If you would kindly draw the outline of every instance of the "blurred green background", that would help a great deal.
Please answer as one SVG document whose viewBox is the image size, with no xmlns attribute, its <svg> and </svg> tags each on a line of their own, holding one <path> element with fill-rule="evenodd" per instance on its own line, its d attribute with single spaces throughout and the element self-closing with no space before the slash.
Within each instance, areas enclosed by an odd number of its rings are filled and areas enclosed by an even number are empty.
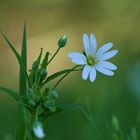
<svg viewBox="0 0 140 140">
<path fill-rule="evenodd" d="M 69 40 L 67 45 L 68 46 L 61 50 L 59 54 L 50 66 L 49 70 L 49 74 L 61 69 L 73 66 L 68 57 L 67 58 L 67 53 L 71 51 L 82 51 L 83 47 L 82 40 L 82 35 L 84 32 L 88 33 L 93 32 L 96 36 L 99 46 L 110 41 L 114 42 L 114 49 L 119 49 L 119 54 L 110 61 L 118 65 L 118 69 L 115 73 L 114 77 L 105 76 L 98 73 L 97 79 L 93 84 L 88 81 L 83 81 L 81 77 L 81 73 L 73 73 L 66 78 L 57 89 L 59 97 L 57 102 L 61 104 L 66 103 L 70 104 L 78 100 L 79 102 L 92 118 L 94 122 L 90 122 L 80 111 L 73 111 L 62 113 L 49 119 L 45 125 L 47 137 L 48 140 L 114 140 L 112 136 L 113 130 L 111 123 L 112 116 L 115 115 L 118 119 L 124 136 L 124 140 L 131 140 L 126 136 L 131 134 L 131 130 L 134 126 L 139 136 L 137 140 L 140 139 L 139 131 L 140 133 L 140 41 L 140 1 L 138 0 L 67 0 L 26 0 L 22 1 L 18 0 L 0 0 L 0 30 L 6 34 L 17 48 L 20 52 L 21 39 L 24 21 L 27 20 L 28 44 L 28 67 L 30 67 L 32 62 L 37 56 L 41 47 L 53 53 L 55 52 L 57 45 L 57 41 L 61 35 L 66 34 Z M 0 39 L 0 85 L 9 87 L 18 92 L 18 72 L 19 68 L 18 63 L 1 36 Z M 10 140 L 10 135 L 14 136 L 14 129 L 18 119 L 18 113 L 17 104 L 8 96 L 0 94 L 0 140 Z"/>
</svg>

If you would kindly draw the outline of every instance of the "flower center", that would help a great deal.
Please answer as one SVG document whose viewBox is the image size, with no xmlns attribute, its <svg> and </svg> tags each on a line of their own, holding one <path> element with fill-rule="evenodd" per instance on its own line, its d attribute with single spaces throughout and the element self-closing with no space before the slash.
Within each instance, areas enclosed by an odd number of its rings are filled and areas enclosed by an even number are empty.
<svg viewBox="0 0 140 140">
<path fill-rule="evenodd" d="M 95 65 L 98 61 L 95 57 L 94 59 L 90 54 L 87 58 L 87 64 L 91 66 Z"/>
</svg>

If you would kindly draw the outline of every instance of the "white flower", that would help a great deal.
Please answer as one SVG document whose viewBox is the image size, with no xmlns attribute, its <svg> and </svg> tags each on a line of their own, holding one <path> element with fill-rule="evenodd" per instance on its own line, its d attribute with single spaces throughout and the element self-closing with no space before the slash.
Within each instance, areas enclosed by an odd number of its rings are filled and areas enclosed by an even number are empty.
<svg viewBox="0 0 140 140">
<path fill-rule="evenodd" d="M 41 123 L 39 122 L 35 122 L 33 127 L 33 131 L 36 137 L 40 139 L 44 138 L 45 136 L 43 128 Z"/>
<path fill-rule="evenodd" d="M 84 66 L 82 74 L 82 77 L 85 81 L 89 76 L 90 81 L 93 82 L 96 78 L 96 71 L 98 71 L 103 74 L 110 76 L 113 76 L 114 74 L 115 73 L 111 70 L 116 70 L 117 68 L 117 66 L 107 61 L 105 61 L 115 56 L 118 52 L 118 50 L 116 50 L 108 51 L 112 48 L 113 44 L 113 43 L 110 42 L 104 45 L 100 48 L 97 51 L 97 44 L 96 39 L 93 33 L 91 33 L 89 38 L 87 34 L 83 34 L 83 41 L 85 53 L 85 56 L 83 53 L 75 52 L 69 53 L 68 55 L 71 59 L 73 63 Z"/>
</svg>

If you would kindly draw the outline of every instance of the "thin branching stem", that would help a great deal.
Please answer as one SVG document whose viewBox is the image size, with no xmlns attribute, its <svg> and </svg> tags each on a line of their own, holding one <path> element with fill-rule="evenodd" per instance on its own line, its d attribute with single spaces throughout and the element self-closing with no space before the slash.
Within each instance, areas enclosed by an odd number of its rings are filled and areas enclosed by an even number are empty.
<svg viewBox="0 0 140 140">
<path fill-rule="evenodd" d="M 48 62 L 47 65 L 52 61 L 55 56 L 56 56 L 60 49 L 60 46 L 56 51 L 52 57 Z"/>
<path fill-rule="evenodd" d="M 57 87 L 62 80 L 70 73 L 74 71 L 68 71 L 70 72 L 68 72 L 59 79 L 53 88 L 53 90 Z M 81 71 L 82 69 L 76 69 L 77 68 L 82 65 L 78 65 L 72 68 L 72 70 L 74 70 L 75 68 L 77 72 L 78 71 Z"/>
</svg>

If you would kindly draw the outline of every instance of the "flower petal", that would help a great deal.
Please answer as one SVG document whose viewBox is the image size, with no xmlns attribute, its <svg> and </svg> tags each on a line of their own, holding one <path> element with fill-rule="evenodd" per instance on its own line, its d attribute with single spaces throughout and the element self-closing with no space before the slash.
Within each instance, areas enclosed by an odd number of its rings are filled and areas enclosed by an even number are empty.
<svg viewBox="0 0 140 140">
<path fill-rule="evenodd" d="M 83 39 L 84 49 L 87 56 L 92 54 L 90 46 L 89 38 L 87 34 L 83 34 Z"/>
<path fill-rule="evenodd" d="M 110 62 L 106 61 L 100 61 L 99 64 L 100 65 L 105 68 L 111 70 L 116 70 L 117 68 L 118 67 Z"/>
<path fill-rule="evenodd" d="M 36 136 L 36 137 L 41 139 L 45 137 L 45 135 L 42 128 L 38 126 L 39 127 L 34 128 L 34 133 Z"/>
<path fill-rule="evenodd" d="M 45 134 L 41 123 L 39 122 L 35 122 L 33 125 L 33 131 L 36 137 L 40 139 L 44 138 L 45 136 Z"/>
<path fill-rule="evenodd" d="M 98 59 L 101 60 L 106 60 L 111 58 L 115 56 L 118 52 L 118 50 L 113 50 L 111 51 L 110 51 L 100 56 L 98 56 Z"/>
<path fill-rule="evenodd" d="M 91 67 L 88 65 L 86 65 L 83 70 L 82 75 L 82 79 L 85 80 L 87 79 L 91 70 Z"/>
<path fill-rule="evenodd" d="M 95 81 L 96 77 L 96 72 L 95 68 L 92 68 L 91 72 L 90 70 L 90 80 L 91 82 Z"/>
<path fill-rule="evenodd" d="M 114 43 L 110 42 L 104 45 L 100 48 L 98 50 L 96 54 L 98 56 L 105 53 L 106 52 L 110 49 L 112 48 L 113 44 Z"/>
<path fill-rule="evenodd" d="M 87 63 L 83 60 L 82 60 L 75 58 L 76 59 L 72 59 L 72 62 L 79 65 L 85 65 Z"/>
<path fill-rule="evenodd" d="M 76 58 L 82 59 L 80 58 L 84 59 L 85 58 L 86 60 L 86 56 L 81 53 L 77 52 L 72 52 L 68 54 L 68 57 L 73 58 L 71 59 Z"/>
<path fill-rule="evenodd" d="M 99 65 L 95 65 L 97 66 L 95 67 L 97 71 L 98 71 L 103 74 L 110 76 L 113 76 L 114 75 L 114 71 L 113 73 L 112 71 L 105 68 Z"/>
<path fill-rule="evenodd" d="M 69 53 L 68 56 L 69 57 L 71 58 L 72 62 L 75 62 L 73 63 L 83 65 L 87 63 L 86 58 L 87 60 L 86 56 L 85 56 L 81 53 L 75 52 L 71 52 L 73 53 Z"/>
<path fill-rule="evenodd" d="M 93 52 L 91 52 L 93 56 L 95 54 L 97 45 L 96 39 L 94 34 L 92 32 L 90 35 L 90 44 L 91 50 Z"/>
</svg>

